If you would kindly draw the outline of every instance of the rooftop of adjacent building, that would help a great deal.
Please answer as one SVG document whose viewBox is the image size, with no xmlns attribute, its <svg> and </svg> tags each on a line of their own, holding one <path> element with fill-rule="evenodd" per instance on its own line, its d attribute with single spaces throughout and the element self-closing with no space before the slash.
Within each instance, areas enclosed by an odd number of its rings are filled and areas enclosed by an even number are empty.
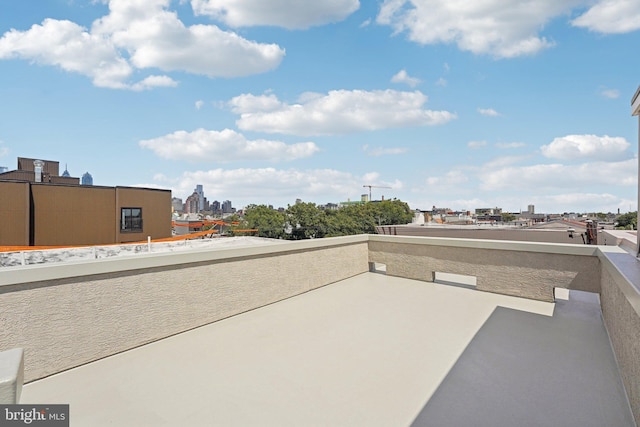
<svg viewBox="0 0 640 427">
<path fill-rule="evenodd" d="M 59 174 L 59 161 L 33 159 L 31 158 L 17 157 L 17 167 L 14 171 L 7 168 L 0 168 L 0 180 L 37 182 L 72 185 L 92 185 L 93 181 L 91 176 L 87 171 L 82 177 L 82 183 L 80 178 L 71 176 L 65 163 L 65 170 Z"/>
</svg>

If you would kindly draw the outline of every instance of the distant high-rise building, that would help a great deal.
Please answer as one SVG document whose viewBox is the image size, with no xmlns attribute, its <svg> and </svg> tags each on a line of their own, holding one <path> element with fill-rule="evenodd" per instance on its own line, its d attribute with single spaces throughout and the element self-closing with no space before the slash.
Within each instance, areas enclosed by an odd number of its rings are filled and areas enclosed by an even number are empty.
<svg viewBox="0 0 640 427">
<path fill-rule="evenodd" d="M 0 173 L 3 173 L 8 171 L 8 167 L 0 166 Z"/>
<path fill-rule="evenodd" d="M 81 185 L 84 185 L 89 186 L 93 185 L 93 179 L 92 175 L 88 172 L 87 172 L 83 174 L 81 178 Z M 64 171 L 68 173 L 66 170 Z"/>
<path fill-rule="evenodd" d="M 221 208 L 221 205 L 219 201 L 215 200 L 210 205 L 210 209 L 215 213 L 220 212 Z"/>
<path fill-rule="evenodd" d="M 174 197 L 173 196 L 171 200 L 173 211 L 178 212 L 182 212 L 183 210 L 183 202 L 181 198 Z"/>
<path fill-rule="evenodd" d="M 194 193 L 198 195 L 199 200 L 198 201 L 199 210 L 204 210 L 205 208 L 205 199 L 203 189 L 203 185 L 198 184 L 194 190 Z"/>
<path fill-rule="evenodd" d="M 528 205 L 528 210 L 526 211 L 530 214 L 534 214 L 535 212 L 535 206 L 533 204 L 529 204 L 531 205 Z"/>
<path fill-rule="evenodd" d="M 222 203 L 222 212 L 225 213 L 231 213 L 233 212 L 232 203 L 231 201 L 227 200 Z"/>
<path fill-rule="evenodd" d="M 201 210 L 199 205 L 200 199 L 198 194 L 194 191 L 186 200 L 184 206 L 184 212 L 187 213 L 197 213 Z"/>
<path fill-rule="evenodd" d="M 68 170 L 68 168 L 66 164 L 65 165 L 65 169 L 61 176 L 64 177 L 69 177 L 71 176 Z"/>
</svg>

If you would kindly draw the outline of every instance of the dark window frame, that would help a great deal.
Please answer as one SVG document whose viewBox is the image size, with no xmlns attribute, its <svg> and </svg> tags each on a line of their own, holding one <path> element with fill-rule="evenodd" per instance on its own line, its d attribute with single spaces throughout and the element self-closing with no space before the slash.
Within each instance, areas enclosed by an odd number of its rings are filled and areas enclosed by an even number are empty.
<svg viewBox="0 0 640 427">
<path fill-rule="evenodd" d="M 143 232 L 143 226 L 142 207 L 121 207 L 120 226 L 120 231 L 125 233 Z"/>
</svg>

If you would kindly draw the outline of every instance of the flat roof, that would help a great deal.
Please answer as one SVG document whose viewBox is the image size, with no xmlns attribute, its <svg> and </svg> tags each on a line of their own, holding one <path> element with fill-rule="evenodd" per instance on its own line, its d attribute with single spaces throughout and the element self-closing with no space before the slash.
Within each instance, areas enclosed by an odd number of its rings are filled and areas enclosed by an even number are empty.
<svg viewBox="0 0 640 427">
<path fill-rule="evenodd" d="M 602 320 L 597 295 L 570 292 L 569 300 L 555 304 L 477 291 L 473 289 L 388 276 L 378 273 L 365 273 L 343 281 L 24 385 L 21 403 L 70 404 L 71 425 L 107 426 L 244 425 L 277 426 L 323 425 L 340 426 L 438 425 L 447 426 L 471 425 L 512 426 L 527 418 L 534 425 L 575 426 L 634 425 Z"/>
</svg>

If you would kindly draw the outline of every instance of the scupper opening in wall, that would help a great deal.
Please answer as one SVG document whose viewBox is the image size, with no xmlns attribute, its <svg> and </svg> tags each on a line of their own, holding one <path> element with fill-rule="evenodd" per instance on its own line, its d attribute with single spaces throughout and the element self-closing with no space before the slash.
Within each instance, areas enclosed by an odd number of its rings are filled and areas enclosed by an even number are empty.
<svg viewBox="0 0 640 427">
<path fill-rule="evenodd" d="M 456 274 L 439 272 L 434 272 L 433 282 L 436 283 L 475 289 L 477 284 L 477 280 L 476 276 L 472 276 Z"/>
</svg>

